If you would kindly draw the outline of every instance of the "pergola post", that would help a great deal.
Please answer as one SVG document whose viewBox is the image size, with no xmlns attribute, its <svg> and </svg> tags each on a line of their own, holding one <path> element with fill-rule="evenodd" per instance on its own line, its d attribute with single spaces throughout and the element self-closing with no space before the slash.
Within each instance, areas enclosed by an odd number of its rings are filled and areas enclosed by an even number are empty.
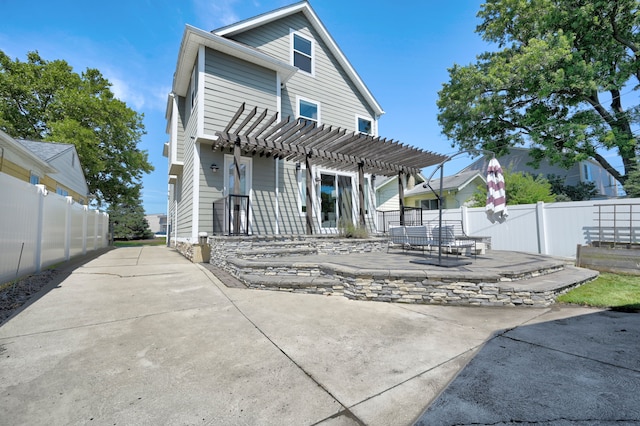
<svg viewBox="0 0 640 426">
<path fill-rule="evenodd" d="M 360 227 L 364 229 L 366 227 L 365 204 L 364 166 L 364 162 L 358 162 L 358 186 L 359 208 L 359 223 Z"/>
<path fill-rule="evenodd" d="M 306 235 L 313 235 L 313 211 L 314 209 L 312 193 L 313 177 L 312 171 L 311 156 L 307 155 L 305 159 L 306 173 Z"/>
<path fill-rule="evenodd" d="M 234 144 L 234 180 L 233 194 L 233 212 L 234 222 L 233 220 L 234 228 L 234 233 L 237 234 L 239 233 L 240 225 L 240 197 L 236 196 L 240 194 L 241 189 L 240 186 L 240 172 L 241 150 L 240 140 L 238 138 Z"/>
<path fill-rule="evenodd" d="M 404 172 L 399 170 L 398 175 L 398 189 L 399 199 L 400 221 L 400 225 L 405 225 L 404 206 L 404 183 L 403 185 L 404 177 Z"/>
</svg>

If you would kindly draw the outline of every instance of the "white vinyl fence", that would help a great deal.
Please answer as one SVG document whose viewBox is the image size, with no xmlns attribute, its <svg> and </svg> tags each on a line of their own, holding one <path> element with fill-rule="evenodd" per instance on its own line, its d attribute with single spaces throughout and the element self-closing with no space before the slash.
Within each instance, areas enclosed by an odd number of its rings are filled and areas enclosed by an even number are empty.
<svg viewBox="0 0 640 426">
<path fill-rule="evenodd" d="M 108 245 L 109 216 L 105 213 L 88 209 L 88 207 L 73 202 L 71 197 L 66 197 L 47 191 L 43 185 L 32 185 L 0 172 L 0 197 L 2 204 L 0 211 L 0 284 L 24 275 L 36 272 L 51 265 Z"/>
<path fill-rule="evenodd" d="M 539 202 L 535 204 L 508 206 L 509 217 L 502 223 L 493 223 L 488 220 L 484 208 L 469 208 L 465 207 L 443 210 L 443 220 L 461 220 L 466 233 L 473 236 L 490 236 L 492 249 L 497 250 L 518 251 L 543 254 L 571 258 L 575 258 L 578 245 L 586 245 L 594 241 L 599 241 L 600 231 L 613 232 L 613 223 L 599 223 L 598 218 L 599 211 L 603 209 L 602 205 L 618 206 L 618 216 L 631 217 L 631 213 L 624 213 L 631 208 L 636 216 L 640 216 L 640 199 L 635 199 L 600 200 L 548 203 Z M 422 210 L 422 221 L 438 220 L 438 210 Z M 399 223 L 399 218 L 388 212 L 384 212 L 384 220 L 395 224 Z M 624 232 L 639 233 L 635 223 L 629 231 L 624 231 L 625 223 L 617 223 Z M 383 212 L 379 212 L 378 230 L 388 229 L 388 224 L 380 223 Z M 613 207 L 607 207 L 609 212 Z"/>
</svg>

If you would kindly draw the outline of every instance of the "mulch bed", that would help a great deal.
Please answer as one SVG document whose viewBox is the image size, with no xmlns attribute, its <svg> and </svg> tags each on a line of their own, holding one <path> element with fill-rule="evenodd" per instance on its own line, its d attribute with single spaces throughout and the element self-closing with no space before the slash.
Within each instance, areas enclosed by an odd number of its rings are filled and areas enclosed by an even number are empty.
<svg viewBox="0 0 640 426">
<path fill-rule="evenodd" d="M 54 279 L 60 272 L 51 268 L 38 274 L 30 275 L 19 279 L 15 281 L 4 284 L 0 286 L 0 324 L 10 317 L 14 312 L 25 304 L 37 293 Z"/>
</svg>

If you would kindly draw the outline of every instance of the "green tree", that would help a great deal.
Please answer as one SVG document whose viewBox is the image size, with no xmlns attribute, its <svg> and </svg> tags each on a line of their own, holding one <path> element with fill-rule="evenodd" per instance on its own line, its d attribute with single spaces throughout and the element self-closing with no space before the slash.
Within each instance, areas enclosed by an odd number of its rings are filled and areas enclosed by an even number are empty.
<svg viewBox="0 0 640 426">
<path fill-rule="evenodd" d="M 556 201 L 556 196 L 552 192 L 550 182 L 541 175 L 535 176 L 527 173 L 513 172 L 506 170 L 503 172 L 505 183 L 505 188 L 507 205 L 533 204 L 539 201 L 548 202 L 552 202 Z M 487 194 L 487 190 L 486 186 L 479 186 L 471 199 L 471 205 L 474 207 L 481 207 L 486 204 Z"/>
<path fill-rule="evenodd" d="M 446 136 L 462 149 L 484 148 L 502 155 L 512 145 L 530 145 L 535 164 L 546 157 L 553 163 L 567 167 L 591 156 L 622 184 L 637 167 L 638 140 L 632 131 L 632 124 L 638 121 L 637 84 L 640 80 L 640 14 L 637 0 L 487 0 L 477 15 L 483 20 L 476 30 L 487 41 L 497 45 L 498 51 L 481 53 L 476 63 L 466 66 L 455 65 L 449 69 L 450 80 L 439 93 L 439 122 Z M 619 173 L 598 149 L 615 150 L 622 160 L 625 172 Z M 623 107 L 623 95 L 633 100 L 627 107 Z"/>
<path fill-rule="evenodd" d="M 0 128 L 13 137 L 75 144 L 90 192 L 96 197 L 98 205 L 117 203 L 119 201 L 131 202 L 140 194 L 142 174 L 154 171 L 148 160 L 148 153 L 136 147 L 144 133 L 143 116 L 127 107 L 125 103 L 115 98 L 110 89 L 111 85 L 97 69 L 88 69 L 81 74 L 75 73 L 65 60 L 46 61 L 36 52 L 28 52 L 27 62 L 13 61 L 0 49 Z"/>
<path fill-rule="evenodd" d="M 564 185 L 565 177 L 552 174 L 547 176 L 547 179 L 551 185 L 551 190 L 556 196 L 556 201 L 578 201 L 589 200 L 598 194 L 595 183 L 591 182 L 580 182 L 576 185 Z"/>
<path fill-rule="evenodd" d="M 139 199 L 131 201 L 114 203 L 109 206 L 108 211 L 113 232 L 114 239 L 124 239 L 128 240 L 137 239 L 147 239 L 155 237 L 153 233 L 150 229 L 148 222 L 145 217 L 144 210 Z"/>
</svg>

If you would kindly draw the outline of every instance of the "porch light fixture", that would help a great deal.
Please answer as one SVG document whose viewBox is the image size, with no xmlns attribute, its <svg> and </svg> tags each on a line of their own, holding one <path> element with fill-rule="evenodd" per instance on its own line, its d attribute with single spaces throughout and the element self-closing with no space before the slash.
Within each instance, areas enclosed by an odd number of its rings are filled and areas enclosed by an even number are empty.
<svg viewBox="0 0 640 426">
<path fill-rule="evenodd" d="M 212 165 L 211 163 L 210 169 L 215 173 L 219 170 L 219 166 L 218 168 L 217 164 L 213 163 Z"/>
</svg>

